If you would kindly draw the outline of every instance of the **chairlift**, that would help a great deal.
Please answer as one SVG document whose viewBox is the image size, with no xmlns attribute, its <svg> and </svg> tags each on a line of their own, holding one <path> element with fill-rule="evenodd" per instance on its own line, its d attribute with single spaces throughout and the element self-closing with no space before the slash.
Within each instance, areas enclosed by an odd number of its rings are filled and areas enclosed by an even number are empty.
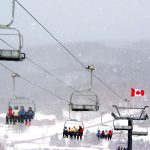
<svg viewBox="0 0 150 150">
<path fill-rule="evenodd" d="M 115 130 L 128 130 L 132 129 L 132 126 L 128 126 L 127 121 L 128 120 L 118 120 L 114 119 L 113 122 L 114 131 Z"/>
<path fill-rule="evenodd" d="M 9 0 L 9 2 L 10 2 L 12 6 L 10 7 L 12 8 L 11 13 L 11 19 L 8 23 L 4 23 L 0 24 L 0 28 L 6 28 L 10 26 L 14 21 L 14 17 L 15 7 L 15 0 Z M 5 0 L 5 1 L 6 1 L 7 0 Z"/>
<path fill-rule="evenodd" d="M 20 33 L 18 29 L 14 28 L 0 28 L 0 42 L 2 42 L 6 45 L 5 46 L 1 46 L 0 49 L 0 60 L 11 61 L 21 61 L 25 59 L 25 53 L 21 53 L 21 50 L 23 46 L 23 37 Z M 15 39 L 16 38 L 15 44 L 16 42 L 17 44 L 16 46 L 12 46 L 9 42 L 9 40 Z M 7 39 L 7 41 L 3 40 L 6 39 Z M 6 46 L 7 44 L 7 48 Z"/>
<path fill-rule="evenodd" d="M 87 90 L 83 90 L 75 91 L 71 94 L 70 98 L 70 102 L 71 110 L 74 111 L 98 111 L 99 109 L 99 102 L 98 95 L 94 92 L 92 90 L 92 75 L 94 74 L 92 74 L 95 69 L 94 65 L 90 65 L 92 66 L 88 66 L 86 69 L 91 73 L 90 79 L 91 87 Z"/>
<path fill-rule="evenodd" d="M 31 107 L 34 113 L 33 119 L 35 117 L 36 107 L 34 101 L 28 98 L 24 97 L 14 97 L 16 98 L 11 98 L 13 99 L 9 100 L 8 107 L 13 107 L 11 108 L 18 107 L 19 108 L 23 106 L 26 111 L 27 109 L 28 111 L 29 107 Z"/>
<path fill-rule="evenodd" d="M 104 124 L 102 118 L 102 112 L 101 115 L 101 122 L 99 126 L 98 125 L 97 133 L 98 141 L 100 137 L 101 138 L 106 138 L 104 137 L 103 137 L 104 135 L 105 137 L 106 132 L 107 134 L 106 139 L 107 137 L 109 141 L 109 138 L 111 140 L 113 132 L 113 127 L 109 125 Z M 111 132 L 111 136 L 108 137 L 109 134 L 108 133 Z M 103 135 L 98 135 L 101 134 L 102 134 L 103 131 L 105 134 L 102 136 Z"/>
<path fill-rule="evenodd" d="M 113 131 L 113 127 L 109 125 L 104 124 L 103 119 L 103 113 L 101 113 L 101 122 L 99 126 L 98 125 L 98 130 L 102 131 L 102 130 L 106 131 L 105 130 L 109 131 L 109 130 Z"/>
<path fill-rule="evenodd" d="M 75 119 L 71 119 L 70 114 L 71 110 L 70 112 L 71 108 L 71 107 L 69 104 L 69 119 L 65 121 L 64 126 L 63 133 L 63 137 L 69 138 L 68 137 L 69 135 L 71 139 L 74 135 L 74 139 L 76 139 L 76 135 L 78 140 L 80 136 L 80 139 L 82 139 L 83 132 L 84 130 L 84 126 L 83 122 Z M 82 129 L 82 133 L 81 135 L 81 131 Z"/>
<path fill-rule="evenodd" d="M 93 91 L 89 90 L 85 90 L 83 91 L 74 91 L 71 95 L 70 100 L 71 110 L 74 111 L 97 111 L 99 110 L 98 97 Z"/>
<path fill-rule="evenodd" d="M 148 134 L 148 128 L 147 127 L 143 127 L 133 126 L 133 128 L 132 135 L 143 136 L 147 136 Z"/>
<path fill-rule="evenodd" d="M 63 138 L 67 138 L 70 137 L 72 139 L 78 139 L 76 140 L 80 139 L 81 140 L 83 135 L 84 127 L 84 125 L 82 121 L 79 121 L 75 119 L 69 119 L 65 121 L 63 132 Z M 82 130 L 82 134 L 80 134 L 80 128 Z"/>
<path fill-rule="evenodd" d="M 19 108 L 23 106 L 25 110 L 25 111 L 29 109 L 29 107 L 31 107 L 35 115 L 36 107 L 34 101 L 26 97 L 20 97 L 16 96 L 15 91 L 15 86 L 16 84 L 15 83 L 16 77 L 19 77 L 19 75 L 15 73 L 12 73 L 11 78 L 12 76 L 13 82 L 13 96 L 11 97 L 13 97 L 10 101 L 9 99 L 8 108 L 9 106 L 13 108 L 17 106 L 19 107 Z"/>
</svg>

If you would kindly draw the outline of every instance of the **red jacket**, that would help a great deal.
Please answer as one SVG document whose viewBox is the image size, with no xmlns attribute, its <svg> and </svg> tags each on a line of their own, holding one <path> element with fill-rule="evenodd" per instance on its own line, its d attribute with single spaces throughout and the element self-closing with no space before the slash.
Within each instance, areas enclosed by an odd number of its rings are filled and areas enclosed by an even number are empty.
<svg viewBox="0 0 150 150">
<path fill-rule="evenodd" d="M 83 128 L 79 128 L 79 132 L 82 133 L 83 133 L 84 129 Z"/>
<path fill-rule="evenodd" d="M 11 108 L 9 108 L 7 112 L 8 117 L 9 116 L 13 116 L 14 114 L 13 109 Z"/>
<path fill-rule="evenodd" d="M 111 135 L 113 134 L 111 130 L 109 130 L 108 134 Z"/>
</svg>

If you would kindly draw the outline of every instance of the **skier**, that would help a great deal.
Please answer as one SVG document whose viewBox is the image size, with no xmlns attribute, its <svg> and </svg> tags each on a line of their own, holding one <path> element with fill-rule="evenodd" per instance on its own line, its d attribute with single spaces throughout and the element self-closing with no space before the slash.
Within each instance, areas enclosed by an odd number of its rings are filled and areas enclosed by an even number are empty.
<svg viewBox="0 0 150 150">
<path fill-rule="evenodd" d="M 6 116 L 6 124 L 10 124 L 15 121 L 13 121 L 14 119 L 14 112 L 11 106 L 9 106 Z"/>
</svg>

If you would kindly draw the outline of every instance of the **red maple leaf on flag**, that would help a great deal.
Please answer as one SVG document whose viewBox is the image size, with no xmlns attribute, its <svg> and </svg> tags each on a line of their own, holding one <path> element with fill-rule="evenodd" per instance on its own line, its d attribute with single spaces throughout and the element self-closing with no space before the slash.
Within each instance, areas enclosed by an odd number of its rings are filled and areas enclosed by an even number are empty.
<svg viewBox="0 0 150 150">
<path fill-rule="evenodd" d="M 137 89 L 131 88 L 131 95 L 132 97 L 137 96 L 144 96 L 144 90 L 143 89 L 139 90 L 141 89 Z"/>
</svg>

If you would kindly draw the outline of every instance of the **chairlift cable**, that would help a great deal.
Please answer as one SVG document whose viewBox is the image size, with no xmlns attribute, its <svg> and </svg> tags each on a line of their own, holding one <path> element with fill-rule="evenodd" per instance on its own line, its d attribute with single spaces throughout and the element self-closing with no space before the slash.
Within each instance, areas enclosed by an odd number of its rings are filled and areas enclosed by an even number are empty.
<svg viewBox="0 0 150 150">
<path fill-rule="evenodd" d="M 79 65 L 80 63 L 86 70 L 86 66 L 84 66 L 84 64 L 79 61 L 69 50 L 69 48 L 68 50 L 66 46 L 64 46 L 64 44 L 59 40 L 57 40 L 59 39 L 55 37 L 57 36 L 55 36 L 43 25 L 29 12 L 23 5 L 16 0 L 15 0 L 28 14 L 42 27 L 51 37 L 65 49 L 77 62 L 78 60 Z"/>
<path fill-rule="evenodd" d="M 44 88 L 39 85 L 38 85 L 35 83 L 34 83 L 31 81 L 23 77 L 18 74 L 19 76 L 20 78 L 27 82 L 31 85 L 36 87 L 42 90 L 42 91 L 46 91 L 45 92 L 50 94 L 54 96 L 63 101 L 68 103 L 70 101 L 68 101 L 63 98 L 48 90 Z M 9 71 L 13 73 L 17 74 L 17 73 L 12 70 L 3 64 L 1 62 L 0 65 L 2 66 Z"/>
<path fill-rule="evenodd" d="M 62 80 L 56 77 L 51 73 L 44 68 L 39 65 L 30 59 L 31 58 L 26 57 L 27 59 L 35 65 L 39 67 L 41 69 L 47 73 L 60 82 L 66 85 L 72 89 L 76 91 L 77 91 L 77 90 L 73 88 L 73 87 L 67 84 Z M 4 40 L 2 39 L 0 39 L 0 40 L 13 49 L 13 47 L 8 43 Z M 93 99 L 87 98 L 91 100 Z M 102 82 L 103 82 L 103 81 L 102 80 Z M 109 88 L 109 87 L 108 86 L 108 88 Z M 81 92 L 81 94 L 82 94 L 82 93 Z M 117 94 L 117 93 L 116 92 L 116 94 Z M 119 96 L 119 95 L 118 94 L 118 96 Z"/>
<path fill-rule="evenodd" d="M 9 44 L 9 43 L 4 40 L 0 38 L 0 40 L 8 46 L 13 49 L 16 49 L 14 47 Z"/>
<path fill-rule="evenodd" d="M 78 59 L 71 53 L 69 49 L 65 46 L 64 45 L 60 40 L 57 40 L 59 39 L 55 37 L 57 36 L 55 36 L 43 25 L 27 10 L 22 4 L 17 1 L 19 0 L 15 0 L 18 4 L 19 5 L 34 19 L 49 35 L 58 43 L 73 57 L 83 68 L 87 70 L 86 66 Z M 122 99 L 123 101 L 124 99 L 122 97 L 109 86 L 103 81 L 94 74 L 94 77 L 106 87 L 113 93 L 118 97 Z"/>
<path fill-rule="evenodd" d="M 54 78 L 54 79 L 67 86 L 74 91 L 75 91 L 82 95 L 83 97 L 84 95 L 82 93 L 73 87 L 69 85 L 62 80 L 57 77 L 49 71 L 45 69 L 45 68 L 38 64 L 34 61 L 27 57 L 26 58 L 26 59 L 35 65 L 48 74 Z M 92 101 L 94 100 L 90 98 L 86 98 L 88 99 Z"/>
<path fill-rule="evenodd" d="M 97 78 L 96 74 L 93 73 L 93 76 L 99 81 L 112 92 L 117 96 L 124 101 L 124 98 L 123 98 L 114 90 L 103 81 L 98 77 Z"/>
<path fill-rule="evenodd" d="M 73 90 L 76 91 L 81 94 L 82 96 L 83 94 L 78 91 L 77 91 L 78 90 L 74 88 L 66 83 L 62 80 L 58 78 L 50 72 L 38 64 L 29 58 L 27 56 L 26 59 L 32 63 L 37 66 L 42 70 L 47 73 L 58 81 L 64 84 Z M 14 49 L 14 47 L 4 40 L 2 39 L 0 39 L 0 40 L 6 44 L 8 46 L 13 49 Z M 88 99 L 94 101 L 90 98 L 88 98 Z"/>
<path fill-rule="evenodd" d="M 57 97 L 57 98 L 62 100 L 68 103 L 68 101 L 67 101 L 63 98 L 48 90 L 44 88 L 39 85 L 36 84 L 25 78 L 21 76 L 20 77 L 20 78 L 32 85 L 48 93 L 49 93 L 54 96 Z"/>
</svg>

